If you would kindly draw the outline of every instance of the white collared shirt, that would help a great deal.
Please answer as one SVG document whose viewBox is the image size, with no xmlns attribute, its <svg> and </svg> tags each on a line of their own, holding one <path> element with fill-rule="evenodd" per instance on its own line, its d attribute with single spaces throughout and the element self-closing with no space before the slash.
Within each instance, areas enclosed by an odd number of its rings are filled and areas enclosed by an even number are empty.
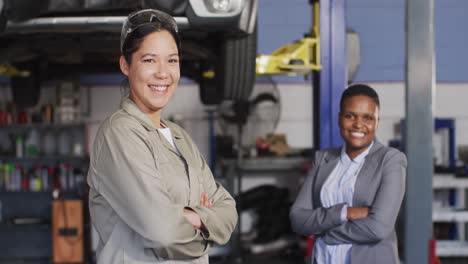
<svg viewBox="0 0 468 264">
<path fill-rule="evenodd" d="M 374 143 L 373 141 L 367 149 L 352 160 L 347 156 L 345 145 L 342 148 L 339 162 L 325 182 L 321 189 L 320 197 L 323 207 L 327 208 L 340 203 L 346 203 L 341 212 L 341 220 L 346 223 L 347 219 L 347 208 L 353 206 L 353 202 L 354 190 L 357 177 L 364 163 L 366 157 Z M 350 264 L 350 254 L 349 254 L 352 244 L 328 245 L 324 243 L 321 239 L 317 239 L 315 247 L 315 259 L 318 264 Z"/>
</svg>

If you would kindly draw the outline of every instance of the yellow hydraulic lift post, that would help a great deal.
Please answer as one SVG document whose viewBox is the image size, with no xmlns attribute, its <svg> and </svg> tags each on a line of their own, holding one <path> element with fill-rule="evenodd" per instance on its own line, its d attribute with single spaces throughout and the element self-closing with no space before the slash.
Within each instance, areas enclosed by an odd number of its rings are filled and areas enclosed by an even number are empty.
<svg viewBox="0 0 468 264">
<path fill-rule="evenodd" d="M 256 73 L 258 76 L 267 75 L 308 75 L 313 70 L 321 70 L 320 55 L 319 16 L 319 1 L 312 3 L 313 25 L 311 30 L 304 38 L 289 44 L 287 44 L 275 50 L 269 55 L 258 55 L 256 59 Z"/>
</svg>

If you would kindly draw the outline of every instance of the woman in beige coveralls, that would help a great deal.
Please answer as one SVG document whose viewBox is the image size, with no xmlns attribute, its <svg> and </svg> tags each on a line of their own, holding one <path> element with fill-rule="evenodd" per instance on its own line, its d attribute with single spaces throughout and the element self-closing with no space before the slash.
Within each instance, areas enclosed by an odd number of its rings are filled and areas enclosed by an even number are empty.
<svg viewBox="0 0 468 264">
<path fill-rule="evenodd" d="M 237 222 L 237 214 L 233 198 L 222 186 L 215 182 L 207 164 L 188 134 L 177 125 L 161 118 L 161 111 L 170 100 L 177 87 L 180 76 L 179 54 L 180 48 L 176 24 L 173 18 L 163 12 L 148 9 L 132 13 L 123 24 L 121 39 L 120 69 L 128 77 L 129 87 L 129 96 L 123 98 L 119 109 L 103 122 L 94 141 L 88 178 L 90 189 L 90 210 L 92 223 L 99 235 L 99 244 L 97 250 L 98 263 L 107 264 L 132 263 L 208 263 L 208 251 L 213 243 L 222 244 L 227 242 Z"/>
</svg>

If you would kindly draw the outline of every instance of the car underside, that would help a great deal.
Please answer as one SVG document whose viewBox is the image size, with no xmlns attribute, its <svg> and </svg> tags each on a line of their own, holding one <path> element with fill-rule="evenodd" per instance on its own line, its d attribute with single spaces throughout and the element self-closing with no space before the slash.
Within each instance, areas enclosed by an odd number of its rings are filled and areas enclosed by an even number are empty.
<svg viewBox="0 0 468 264">
<path fill-rule="evenodd" d="M 211 17 L 199 10 L 188 1 L 148 1 L 104 0 L 84 1 L 62 0 L 36 1 L 11 0 L 6 2 L 2 9 L 2 20 L 7 21 L 0 36 L 0 64 L 16 67 L 20 71 L 31 71 L 41 82 L 71 75 L 115 73 L 121 72 L 118 67 L 120 29 L 125 16 L 135 10 L 145 8 L 157 8 L 172 14 L 177 21 L 182 41 L 181 50 L 181 74 L 199 83 L 202 102 L 208 104 L 215 104 L 224 99 L 240 99 L 248 97 L 253 86 L 255 74 L 256 38 L 255 22 L 256 18 L 256 1 L 238 1 L 246 6 L 238 13 L 223 17 Z M 24 77 L 11 76 L 16 79 Z"/>
</svg>

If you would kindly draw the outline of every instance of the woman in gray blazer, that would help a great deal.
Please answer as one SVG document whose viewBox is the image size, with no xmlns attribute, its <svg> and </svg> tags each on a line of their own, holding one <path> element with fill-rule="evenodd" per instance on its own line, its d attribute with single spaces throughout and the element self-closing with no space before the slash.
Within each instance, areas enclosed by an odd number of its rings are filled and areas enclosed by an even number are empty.
<svg viewBox="0 0 468 264">
<path fill-rule="evenodd" d="M 370 86 L 355 83 L 346 89 L 341 97 L 339 119 L 340 133 L 345 143 L 342 147 L 317 151 L 309 174 L 289 213 L 293 230 L 298 234 L 316 237 L 313 256 L 314 263 L 323 264 L 357 263 L 361 264 L 388 263 L 399 263 L 395 223 L 404 196 L 407 161 L 405 155 L 396 149 L 384 146 L 374 138 L 379 119 L 379 99 L 377 94 Z"/>
</svg>

